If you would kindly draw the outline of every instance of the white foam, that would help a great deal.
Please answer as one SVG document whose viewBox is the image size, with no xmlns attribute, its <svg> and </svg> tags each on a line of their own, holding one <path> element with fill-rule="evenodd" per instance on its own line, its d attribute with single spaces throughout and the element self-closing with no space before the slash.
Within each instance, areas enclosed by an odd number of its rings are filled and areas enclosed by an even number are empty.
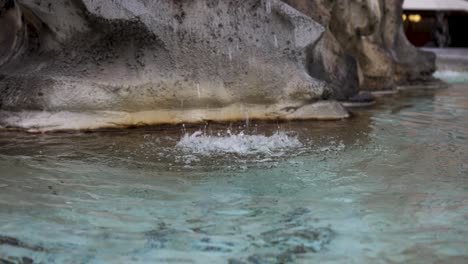
<svg viewBox="0 0 468 264">
<path fill-rule="evenodd" d="M 434 77 L 438 78 L 449 83 L 455 83 L 453 84 L 460 83 L 468 83 L 468 72 L 453 71 L 449 70 L 445 70 L 443 71 L 438 71 L 434 73 Z"/>
<path fill-rule="evenodd" d="M 241 132 L 237 134 L 233 134 L 228 131 L 226 135 L 208 135 L 200 131 L 198 131 L 192 134 L 185 134 L 177 144 L 176 148 L 186 153 L 194 153 L 203 155 L 224 154 L 228 153 L 232 154 L 245 155 L 259 154 L 270 155 L 275 155 L 275 153 L 281 153 L 299 148 L 303 146 L 296 136 L 291 136 L 284 132 L 277 132 L 271 136 L 259 135 L 248 135 Z"/>
</svg>

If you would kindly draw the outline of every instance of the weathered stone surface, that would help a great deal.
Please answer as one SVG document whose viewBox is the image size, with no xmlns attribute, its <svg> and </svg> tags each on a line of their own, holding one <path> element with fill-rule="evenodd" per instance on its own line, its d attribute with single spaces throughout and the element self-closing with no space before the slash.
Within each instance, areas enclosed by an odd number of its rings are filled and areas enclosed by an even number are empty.
<svg viewBox="0 0 468 264">
<path fill-rule="evenodd" d="M 21 12 L 19 6 L 12 0 L 0 0 L 0 19 L 1 30 L 0 31 L 0 65 L 4 64 L 13 58 L 11 57 L 18 52 L 19 47 L 21 47 L 23 43 L 24 35 L 23 25 L 21 19 Z"/>
<path fill-rule="evenodd" d="M 0 69 L 3 79 L 0 84 L 1 108 L 8 111 L 66 111 L 75 112 L 104 111 L 135 112 L 163 110 L 167 112 L 200 109 L 220 109 L 237 104 L 245 104 L 245 108 L 262 106 L 285 106 L 298 107 L 328 96 L 330 88 L 327 83 L 310 76 L 306 68 L 306 60 L 323 33 L 323 27 L 295 9 L 278 0 L 260 1 L 255 0 L 239 1 L 170 1 L 166 0 L 102 1 L 81 0 L 77 1 L 21 0 L 23 13 L 27 15 L 25 25 L 17 27 L 16 33 L 27 30 L 29 41 L 22 46 L 22 53 L 17 59 L 8 61 Z M 188 116 L 177 121 L 184 122 L 194 118 Z M 158 117 L 152 117 L 148 123 L 157 123 Z M 10 50 L 8 57 L 14 56 Z M 11 34 L 5 37 L 11 39 Z"/>
<path fill-rule="evenodd" d="M 381 25 L 383 32 L 384 47 L 390 50 L 393 56 L 395 64 L 395 82 L 398 85 L 431 80 L 432 76 L 436 69 L 435 61 L 437 57 L 433 53 L 417 49 L 409 42 L 404 33 L 403 26 L 403 22 L 401 17 L 402 11 L 403 0 L 396 1 L 384 0 L 384 12 L 385 16 Z"/>
<path fill-rule="evenodd" d="M 377 1 L 369 0 L 336 0 L 333 8 L 330 28 L 346 51 L 350 52 L 357 61 L 359 66 L 360 84 L 361 89 L 368 90 L 386 90 L 395 88 L 397 84 L 404 84 L 410 82 L 430 80 L 435 68 L 435 55 L 417 49 L 409 43 L 403 31 L 401 17 L 403 0 L 381 0 Z"/>
<path fill-rule="evenodd" d="M 325 27 L 326 31 L 309 58 L 309 71 L 312 76 L 321 76 L 333 87 L 334 97 L 341 100 L 346 99 L 355 94 L 358 86 L 363 90 L 388 90 L 393 89 L 398 85 L 431 80 L 432 74 L 435 70 L 435 56 L 431 53 L 419 50 L 409 43 L 403 31 L 401 17 L 403 1 L 379 0 L 284 0 L 289 4 L 320 23 Z M 355 60 L 358 67 L 358 74 L 356 74 Z M 356 78 L 359 77 L 359 85 Z"/>
<path fill-rule="evenodd" d="M 118 126 L 242 119 L 246 117 L 265 119 L 324 119 L 338 119 L 347 115 L 332 101 L 321 102 L 331 113 L 325 114 L 312 103 L 329 99 L 345 100 L 355 95 L 359 89 L 372 90 L 392 89 L 395 85 L 428 79 L 434 70 L 433 55 L 415 49 L 406 39 L 401 28 L 401 1 L 379 0 L 311 0 L 203 0 L 189 1 L 167 0 L 98 1 L 86 0 L 0 0 L 0 22 L 7 27 L 0 29 L 0 124 L 4 126 L 40 127 L 45 125 L 29 117 L 49 115 L 48 119 L 40 118 L 50 127 L 71 128 L 94 128 L 104 126 Z"/>
<path fill-rule="evenodd" d="M 341 104 L 337 102 L 333 101 L 321 101 L 311 104 L 307 104 L 288 115 L 286 119 L 307 119 L 308 116 L 313 116 L 317 120 L 331 120 L 341 118 L 348 118 L 349 114 Z"/>
<path fill-rule="evenodd" d="M 340 104 L 335 101 L 320 101 L 302 106 L 279 105 L 277 104 L 268 105 L 239 103 L 217 108 L 166 109 L 158 109 L 152 110 L 131 112 L 121 111 L 85 111 L 81 112 L 59 111 L 22 111 L 18 112 L 6 111 L 0 111 L 0 126 L 5 127 L 18 127 L 33 131 L 73 130 L 84 129 L 113 128 L 119 128 L 129 126 L 136 126 L 166 124 L 197 123 L 211 121 L 240 121 L 256 119 L 269 120 L 335 120 L 349 117 L 348 113 Z"/>
<path fill-rule="evenodd" d="M 325 30 L 324 36 L 320 39 L 315 48 L 311 51 L 307 61 L 307 67 L 310 75 L 316 78 L 324 80 L 331 86 L 329 97 L 340 100 L 345 100 L 358 92 L 358 84 L 357 65 L 355 59 L 348 53 L 346 53 L 331 31 L 329 27 L 333 8 L 335 4 L 334 1 L 324 0 L 285 0 L 285 2 L 307 15 L 324 26 Z"/>
</svg>

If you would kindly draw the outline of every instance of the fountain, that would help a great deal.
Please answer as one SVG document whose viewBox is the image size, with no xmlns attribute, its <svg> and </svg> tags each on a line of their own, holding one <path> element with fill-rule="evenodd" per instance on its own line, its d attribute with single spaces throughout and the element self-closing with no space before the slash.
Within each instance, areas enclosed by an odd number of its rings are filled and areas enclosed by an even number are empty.
<svg viewBox="0 0 468 264">
<path fill-rule="evenodd" d="M 402 0 L 116 0 L 0 0 L 0 263 L 344 263 L 467 263 L 467 191 L 468 113 L 467 50 L 418 50 L 402 34 Z M 375 103 L 371 108 L 356 107 Z"/>
<path fill-rule="evenodd" d="M 0 63 L 1 123 L 4 127 L 21 128 L 37 131 L 83 129 L 242 120 L 246 110 L 251 119 L 276 120 L 317 119 L 341 119 L 350 116 L 337 101 L 359 101 L 358 90 L 372 90 L 391 89 L 394 85 L 416 80 L 427 80 L 434 70 L 434 57 L 427 53 L 417 51 L 403 39 L 400 19 L 395 20 L 401 10 L 401 3 L 390 1 L 379 2 L 337 1 L 333 4 L 320 1 L 214 1 L 176 2 L 164 0 L 158 1 L 76 1 L 69 5 L 67 1 L 23 1 L 5 1 L 2 19 L 10 30 L 2 32 L 3 45 Z"/>
</svg>

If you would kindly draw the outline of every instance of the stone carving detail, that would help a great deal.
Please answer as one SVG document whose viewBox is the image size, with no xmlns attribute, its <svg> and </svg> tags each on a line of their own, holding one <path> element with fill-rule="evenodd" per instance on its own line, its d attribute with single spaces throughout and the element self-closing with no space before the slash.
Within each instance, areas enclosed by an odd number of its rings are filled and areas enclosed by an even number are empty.
<svg viewBox="0 0 468 264">
<path fill-rule="evenodd" d="M 46 126 L 33 118 L 44 120 L 44 111 L 56 117 L 60 112 L 62 117 L 48 122 L 47 126 L 58 128 L 70 128 L 170 123 L 195 122 L 206 120 L 238 120 L 247 117 L 269 119 L 335 119 L 349 116 L 339 104 L 329 100 L 345 100 L 354 95 L 361 89 L 390 89 L 394 84 L 427 78 L 433 72 L 433 57 L 416 50 L 407 41 L 401 30 L 401 22 L 397 18 L 401 9 L 401 1 L 339 0 L 330 1 L 320 0 L 199 0 L 191 1 L 169 0 L 96 1 L 88 0 L 0 0 L 0 23 L 8 26 L 0 28 L 0 124 L 6 126 L 39 127 Z M 87 122 L 71 127 L 62 120 L 64 111 L 74 113 L 70 116 L 87 116 L 92 123 Z"/>
</svg>

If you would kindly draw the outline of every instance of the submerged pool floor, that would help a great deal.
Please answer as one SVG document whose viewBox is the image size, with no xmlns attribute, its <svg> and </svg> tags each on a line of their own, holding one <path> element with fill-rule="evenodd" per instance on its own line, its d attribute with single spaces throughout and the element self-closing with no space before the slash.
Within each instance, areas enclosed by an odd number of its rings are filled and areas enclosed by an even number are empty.
<svg viewBox="0 0 468 264">
<path fill-rule="evenodd" d="M 89 133 L 65 133 L 31 134 L 7 131 L 0 132 L 0 263 L 311 263 L 468 263 L 468 84 L 457 84 L 447 89 L 423 91 L 407 91 L 381 99 L 374 108 L 355 110 L 353 119 L 336 122 L 292 122 L 282 123 L 210 124 L 191 127 L 163 128 L 150 128 Z"/>
</svg>

